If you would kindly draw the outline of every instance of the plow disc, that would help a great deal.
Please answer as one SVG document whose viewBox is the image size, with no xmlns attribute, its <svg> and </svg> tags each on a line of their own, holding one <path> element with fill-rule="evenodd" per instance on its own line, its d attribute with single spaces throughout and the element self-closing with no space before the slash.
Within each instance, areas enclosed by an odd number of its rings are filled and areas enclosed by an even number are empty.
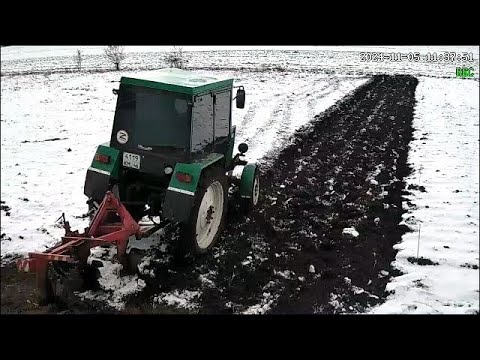
<svg viewBox="0 0 480 360">
<path fill-rule="evenodd" d="M 68 222 L 64 221 L 65 234 L 59 244 L 41 253 L 34 252 L 28 254 L 28 258 L 17 260 L 17 268 L 22 271 L 35 273 L 37 286 L 39 292 L 41 305 L 53 302 L 58 295 L 65 292 L 67 288 L 79 289 L 90 282 L 98 269 L 87 264 L 87 260 L 90 254 L 90 249 L 99 246 L 117 246 L 117 259 L 127 270 L 127 257 L 126 250 L 130 236 L 134 236 L 138 239 L 149 236 L 160 228 L 160 225 L 141 227 L 132 217 L 121 202 L 109 191 L 105 196 L 90 224 L 82 234 L 71 230 Z"/>
</svg>

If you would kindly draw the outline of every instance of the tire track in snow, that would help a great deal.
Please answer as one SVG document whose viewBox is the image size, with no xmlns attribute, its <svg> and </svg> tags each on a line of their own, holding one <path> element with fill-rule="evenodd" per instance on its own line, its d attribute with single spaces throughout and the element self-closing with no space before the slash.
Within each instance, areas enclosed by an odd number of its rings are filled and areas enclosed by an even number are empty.
<svg viewBox="0 0 480 360">
<path fill-rule="evenodd" d="M 281 109 L 274 109 L 270 117 L 270 121 L 266 124 L 267 132 L 263 129 L 251 140 L 252 148 L 257 148 L 274 139 L 275 143 L 269 145 L 268 150 L 261 153 L 258 150 L 253 158 L 257 160 L 263 156 L 267 158 L 275 153 L 285 145 L 292 134 L 303 125 L 314 119 L 315 115 L 323 111 L 328 106 L 322 105 L 321 110 L 316 110 L 319 104 L 331 94 L 339 90 L 339 79 L 332 79 L 322 78 L 312 82 L 310 78 L 306 77 L 303 81 L 298 83 L 287 96 L 288 102 L 284 113 L 280 113 Z M 321 88 L 317 89 L 319 81 L 321 84 Z M 277 118 L 279 114 L 282 116 Z M 265 159 L 262 161 L 269 161 Z"/>
<path fill-rule="evenodd" d="M 313 119 L 317 114 L 321 113 L 345 95 L 361 84 L 367 78 L 329 78 L 324 76 L 320 77 L 302 74 L 295 76 L 288 74 L 275 75 L 271 82 L 262 82 L 262 77 L 250 80 L 255 83 L 260 83 L 260 87 L 255 87 L 251 96 L 254 100 L 243 117 L 242 122 L 237 124 L 236 143 L 246 142 L 249 146 L 248 159 L 254 161 L 273 155 L 288 142 L 288 138 L 298 129 Z"/>
<path fill-rule="evenodd" d="M 249 155 L 249 160 L 254 161 L 262 157 L 267 149 L 276 148 L 281 140 L 279 133 L 291 122 L 292 103 L 289 99 L 289 95 L 286 95 L 277 100 L 273 108 L 271 109 L 268 117 L 266 117 L 267 121 L 260 127 L 257 128 L 252 138 L 247 138 L 246 140 L 250 146 Z"/>
<path fill-rule="evenodd" d="M 243 117 L 241 121 L 237 126 L 237 136 L 242 136 L 244 132 L 250 128 L 253 119 L 255 118 L 262 103 L 269 100 L 271 96 L 268 91 L 270 89 L 261 88 L 256 90 L 262 95 L 252 94 L 252 98 L 256 100 L 248 107 L 247 113 Z M 280 95 L 280 91 L 273 95 L 276 96 Z"/>
<path fill-rule="evenodd" d="M 315 110 L 315 104 L 319 101 L 319 97 L 323 98 L 329 94 L 334 90 L 330 91 L 328 91 L 329 87 L 334 86 L 335 86 L 335 90 L 337 89 L 338 89 L 338 79 L 331 79 L 333 80 L 333 84 L 332 86 L 328 80 L 326 83 L 323 87 L 317 90 L 314 86 L 311 92 L 316 91 L 319 95 L 320 96 L 312 96 L 307 102 L 308 116 L 309 119 L 313 119 L 317 114 Z M 321 81 L 320 79 L 315 82 L 317 83 Z"/>
<path fill-rule="evenodd" d="M 237 138 L 243 139 L 251 137 L 255 130 L 262 126 L 262 121 L 257 121 L 262 119 L 262 114 L 272 101 L 283 94 L 284 90 L 283 84 L 284 78 L 277 75 L 275 75 L 271 81 L 266 81 L 264 76 L 253 75 L 250 86 L 248 81 L 242 82 L 248 90 L 251 86 L 251 91 L 247 95 L 247 100 L 248 108 L 247 113 L 243 115 L 242 120 L 237 125 Z M 237 117 L 242 116 L 242 115 L 238 113 L 233 115 Z"/>
<path fill-rule="evenodd" d="M 298 128 L 309 121 L 314 117 L 314 109 L 308 107 L 307 97 L 314 96 L 318 102 L 317 90 L 312 82 L 310 77 L 303 77 L 298 81 L 292 83 L 290 77 L 285 77 L 281 80 L 288 83 L 288 86 L 281 86 L 282 94 L 275 94 L 276 100 L 267 117 L 267 121 L 262 123 L 253 121 L 256 127 L 244 128 L 240 131 L 240 136 L 245 135 L 244 131 L 252 136 L 245 136 L 244 141 L 248 142 L 250 147 L 249 156 L 253 161 L 261 158 L 268 152 L 274 151 L 283 145 L 288 137 Z M 338 79 L 326 82 L 320 90 L 320 99 L 338 89 Z M 257 113 L 250 119 L 261 117 L 262 113 Z M 298 109 L 305 109 L 309 109 L 307 112 L 301 111 L 298 117 Z M 327 80 L 323 78 L 316 81 Z M 333 85 L 333 89 L 328 88 Z M 309 112 L 312 116 L 308 116 Z"/>
<path fill-rule="evenodd" d="M 332 79 L 326 79 L 327 84 L 325 84 L 325 86 L 319 90 L 319 96 L 314 97 L 310 99 L 307 105 L 309 110 L 309 118 L 311 119 L 321 111 L 317 111 L 317 106 L 320 100 L 324 99 L 328 96 L 335 91 L 339 90 L 339 80 L 338 78 L 334 78 Z"/>
</svg>

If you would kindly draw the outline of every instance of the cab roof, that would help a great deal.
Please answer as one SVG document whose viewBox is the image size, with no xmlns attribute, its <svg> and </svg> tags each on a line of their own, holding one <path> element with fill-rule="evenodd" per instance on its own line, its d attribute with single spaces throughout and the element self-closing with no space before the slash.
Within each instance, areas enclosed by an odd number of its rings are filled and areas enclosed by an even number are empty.
<svg viewBox="0 0 480 360">
<path fill-rule="evenodd" d="M 229 78 L 207 75 L 196 72 L 173 68 L 167 68 L 158 70 L 139 73 L 132 77 L 121 77 L 121 84 L 133 85 L 185 94 L 194 95 L 214 90 L 219 90 L 233 87 L 233 79 Z"/>
</svg>

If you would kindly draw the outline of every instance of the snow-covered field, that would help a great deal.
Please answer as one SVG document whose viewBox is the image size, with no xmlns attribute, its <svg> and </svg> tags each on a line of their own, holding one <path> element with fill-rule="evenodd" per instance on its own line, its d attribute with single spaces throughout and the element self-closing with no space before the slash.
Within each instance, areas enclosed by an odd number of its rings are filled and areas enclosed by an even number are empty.
<svg viewBox="0 0 480 360">
<path fill-rule="evenodd" d="M 409 160 L 415 170 L 407 180 L 408 184 L 425 188 L 419 190 L 411 189 L 410 204 L 404 203 L 409 211 L 404 214 L 404 221 L 413 231 L 404 235 L 402 242 L 395 247 L 399 250 L 394 266 L 405 273 L 393 279 L 386 289 L 395 291 L 385 303 L 374 309 L 373 313 L 471 313 L 479 311 L 479 109 L 479 85 L 477 81 L 466 81 L 427 78 L 420 81 L 416 91 L 417 108 L 413 125 L 415 129 Z M 419 259 L 428 259 L 426 265 L 421 265 L 423 261 L 415 262 L 418 254 Z"/>
<path fill-rule="evenodd" d="M 371 310 L 376 313 L 399 312 L 429 313 L 470 312 L 479 311 L 478 274 L 479 257 L 478 236 L 479 84 L 478 47 L 440 48 L 380 48 L 379 51 L 438 51 L 474 52 L 474 79 L 455 79 L 456 63 L 360 62 L 359 51 L 374 51 L 374 48 L 354 48 L 252 49 L 227 49 L 220 47 L 214 51 L 195 48 L 188 50 L 189 66 L 234 77 L 237 85 L 244 85 L 247 93 L 246 109 L 234 109 L 233 120 L 237 127 L 237 142 L 246 141 L 249 145 L 248 159 L 259 160 L 268 153 L 280 148 L 293 132 L 367 80 L 372 73 L 406 73 L 418 76 L 416 115 L 414 121 L 415 135 L 409 159 L 415 171 L 408 180 L 409 184 L 425 187 L 426 192 L 412 190 L 410 213 L 406 214 L 405 221 L 414 231 L 404 236 L 394 265 L 405 274 L 393 279 L 386 289 L 395 291 L 384 304 Z M 81 216 L 87 210 L 83 193 L 84 177 L 97 145 L 109 140 L 116 98 L 112 93 L 121 75 L 131 75 L 140 70 L 164 67 L 163 56 L 165 48 L 129 47 L 124 72 L 110 72 L 102 57 L 102 47 L 82 47 L 85 57 L 83 68 L 92 71 L 80 73 L 69 72 L 74 66 L 73 55 L 76 47 L 9 47 L 1 49 L 1 198 L 2 202 L 1 223 L 1 256 L 41 250 L 56 243 L 64 231 L 54 224 L 63 211 L 74 229 L 82 229 L 89 224 Z M 417 265 L 406 259 L 416 256 L 420 228 L 419 255 L 439 265 Z M 157 301 L 186 304 L 173 299 L 196 298 L 177 294 L 165 295 Z"/>
</svg>

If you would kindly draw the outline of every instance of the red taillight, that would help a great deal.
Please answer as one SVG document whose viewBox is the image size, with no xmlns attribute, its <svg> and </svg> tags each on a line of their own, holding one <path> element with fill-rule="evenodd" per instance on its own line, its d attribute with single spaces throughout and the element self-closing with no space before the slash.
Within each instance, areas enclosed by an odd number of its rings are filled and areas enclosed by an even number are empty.
<svg viewBox="0 0 480 360">
<path fill-rule="evenodd" d="M 177 180 L 179 180 L 181 182 L 190 183 L 192 180 L 192 176 L 190 174 L 179 172 L 177 172 L 176 175 Z"/>
<path fill-rule="evenodd" d="M 110 161 L 110 156 L 105 155 L 97 153 L 95 155 L 95 160 L 102 163 L 108 164 Z"/>
</svg>

